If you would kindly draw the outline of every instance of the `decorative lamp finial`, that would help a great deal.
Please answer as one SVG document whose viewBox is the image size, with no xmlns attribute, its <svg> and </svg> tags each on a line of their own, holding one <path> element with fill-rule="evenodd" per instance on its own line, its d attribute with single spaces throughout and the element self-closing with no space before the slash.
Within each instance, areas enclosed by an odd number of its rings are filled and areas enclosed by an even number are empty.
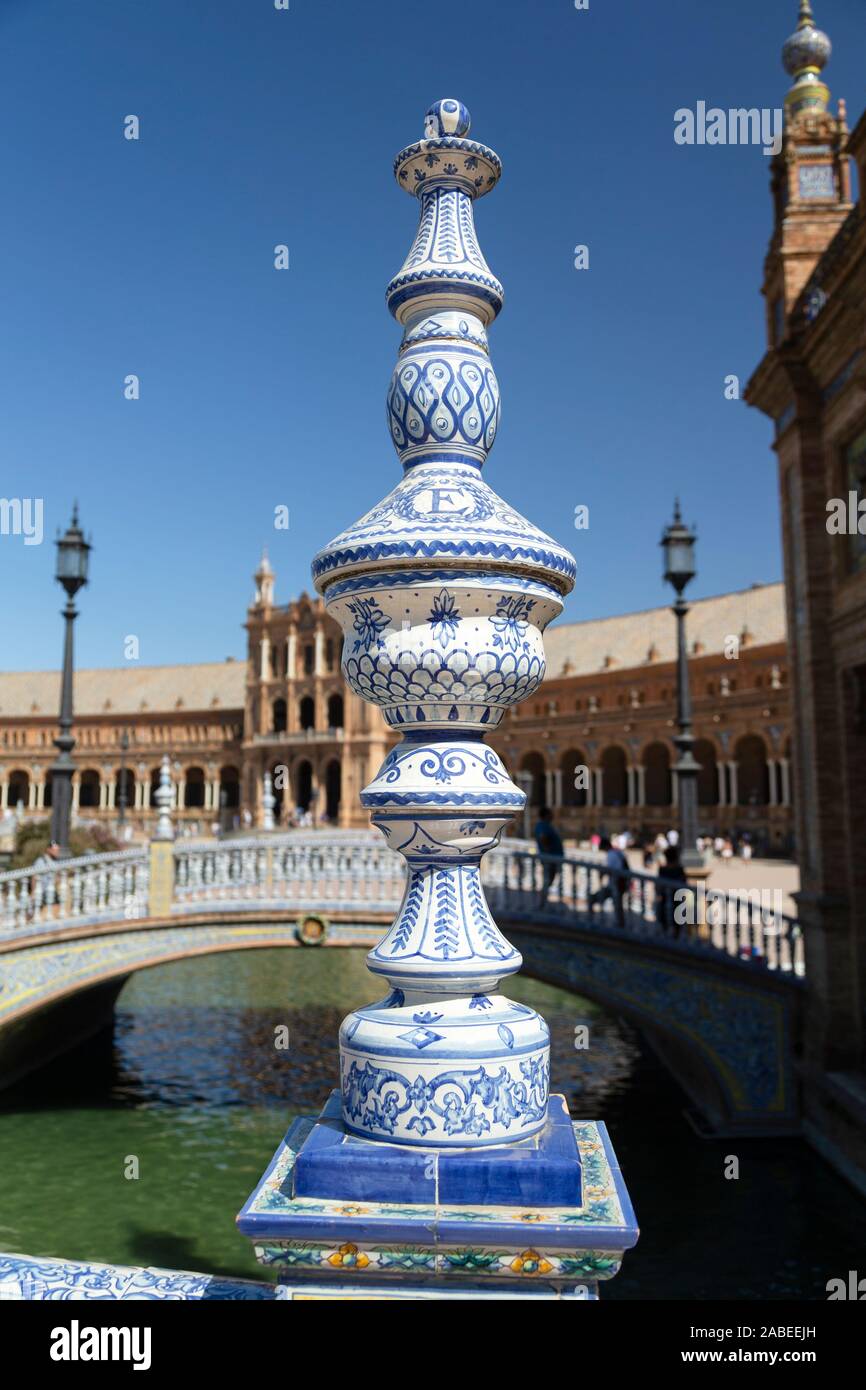
<svg viewBox="0 0 866 1390">
<path fill-rule="evenodd" d="M 427 139 L 436 139 L 451 136 L 462 137 L 468 135 L 471 127 L 470 111 L 457 99 L 441 99 L 433 104 L 425 114 L 424 133 Z"/>
<path fill-rule="evenodd" d="M 795 80 L 785 99 L 788 116 L 792 117 L 802 110 L 827 111 L 830 94 L 829 89 L 821 79 L 821 73 L 831 55 L 832 45 L 828 36 L 815 26 L 810 0 L 801 0 L 797 29 L 786 41 L 782 50 L 783 67 Z"/>
</svg>

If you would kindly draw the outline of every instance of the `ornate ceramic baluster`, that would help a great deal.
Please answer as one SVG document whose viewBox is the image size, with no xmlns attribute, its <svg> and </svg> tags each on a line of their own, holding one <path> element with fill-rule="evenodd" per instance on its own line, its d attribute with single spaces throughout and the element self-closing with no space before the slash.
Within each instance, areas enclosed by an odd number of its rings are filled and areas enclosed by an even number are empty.
<svg viewBox="0 0 866 1390">
<path fill-rule="evenodd" d="M 160 768 L 159 785 L 153 797 L 158 810 L 157 824 L 154 836 L 156 840 L 172 840 L 174 836 L 171 814 L 174 801 L 174 791 L 171 776 L 169 756 L 164 755 Z"/>
<path fill-rule="evenodd" d="M 497 726 L 507 708 L 535 692 L 545 675 L 542 633 L 574 581 L 571 554 L 505 504 L 480 476 L 499 421 L 499 390 L 488 352 L 487 331 L 502 306 L 503 290 L 478 248 L 472 204 L 496 185 L 502 167 L 495 152 L 467 138 L 470 118 L 461 103 L 447 99 L 426 113 L 425 138 L 403 150 L 394 164 L 398 185 L 421 200 L 419 229 L 405 265 L 386 290 L 388 305 L 404 332 L 388 395 L 388 423 L 405 477 L 385 499 L 318 553 L 313 566 L 315 584 L 344 631 L 343 672 L 354 692 L 376 704 L 402 739 L 360 798 L 391 847 L 405 856 L 409 871 L 402 905 L 388 935 L 368 956 L 368 966 L 388 985 L 385 999 L 346 1018 L 340 1036 L 343 1122 L 366 1137 L 430 1145 L 472 1146 L 528 1137 L 545 1124 L 549 1073 L 548 1029 L 538 1014 L 498 993 L 499 981 L 518 970 L 522 960 L 494 923 L 484 897 L 478 865 L 526 799 L 482 735 Z"/>
<path fill-rule="evenodd" d="M 276 802 L 273 790 L 271 773 L 267 770 L 263 775 L 262 810 L 262 830 L 266 832 L 273 831 L 275 826 L 274 815 L 274 809 Z"/>
</svg>

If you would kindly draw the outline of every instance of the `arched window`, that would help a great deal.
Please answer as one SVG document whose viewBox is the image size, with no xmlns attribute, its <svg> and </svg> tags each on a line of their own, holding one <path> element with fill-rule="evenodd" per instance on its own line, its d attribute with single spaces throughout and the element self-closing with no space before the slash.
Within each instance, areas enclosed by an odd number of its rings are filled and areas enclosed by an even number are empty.
<svg viewBox="0 0 866 1390">
<path fill-rule="evenodd" d="M 326 792 L 326 815 L 329 823 L 335 824 L 338 820 L 341 795 L 341 768 L 339 760 L 333 760 L 327 765 L 325 782 Z"/>
<path fill-rule="evenodd" d="M 545 788 L 545 763 L 541 753 L 531 752 L 524 755 L 521 764 L 521 771 L 531 777 L 531 787 L 528 791 L 528 803 L 530 807 L 537 809 L 544 805 L 546 795 Z"/>
<path fill-rule="evenodd" d="M 617 746 L 611 746 L 604 751 L 601 757 L 602 779 L 602 798 L 604 806 L 624 806 L 628 804 L 628 796 L 625 752 Z"/>
<path fill-rule="evenodd" d="M 80 774 L 78 806 L 83 809 L 95 809 L 99 807 L 100 801 L 100 780 L 99 773 L 92 769 L 86 769 Z"/>
<path fill-rule="evenodd" d="M 299 722 L 301 730 L 313 729 L 315 726 L 315 703 L 312 696 L 307 695 L 301 699 L 299 707 Z"/>
<path fill-rule="evenodd" d="M 328 727 L 332 729 L 342 728 L 344 724 L 344 703 L 343 696 L 337 692 L 329 696 L 327 706 L 327 717 Z"/>
<path fill-rule="evenodd" d="M 220 769 L 220 785 L 219 796 L 220 808 L 231 809 L 237 809 L 240 803 L 240 787 L 239 772 L 236 766 L 226 766 Z"/>
<path fill-rule="evenodd" d="M 124 766 L 123 770 L 118 769 L 115 780 L 115 807 L 119 809 L 123 803 L 126 809 L 135 808 L 135 777 L 130 768 Z"/>
<path fill-rule="evenodd" d="M 666 807 L 671 805 L 672 797 L 670 758 L 668 748 L 659 741 L 649 745 L 644 752 L 642 760 L 645 771 L 645 802 L 647 806 Z"/>
<path fill-rule="evenodd" d="M 737 768 L 738 805 L 766 806 L 769 801 L 769 775 L 764 744 L 762 739 L 756 735 L 747 735 L 739 740 L 735 749 Z"/>
<path fill-rule="evenodd" d="M 205 797 L 205 775 L 203 769 L 199 767 L 188 768 L 185 775 L 184 796 L 184 807 L 190 809 L 199 809 L 204 807 Z"/>
<path fill-rule="evenodd" d="M 26 809 L 29 803 L 30 778 L 27 772 L 22 770 L 15 770 L 10 774 L 8 792 L 8 804 L 13 810 L 18 808 L 19 804 Z"/>
<path fill-rule="evenodd" d="M 296 806 L 304 813 L 310 809 L 312 801 L 312 765 L 306 760 L 302 760 L 298 765 L 295 776 L 295 796 Z"/>
<path fill-rule="evenodd" d="M 562 805 L 567 806 L 585 806 L 587 802 L 587 790 L 583 783 L 588 783 L 588 777 L 584 769 L 588 767 L 585 755 L 581 750 L 572 749 L 564 753 L 560 761 L 562 796 Z M 581 785 L 576 788 L 575 781 L 580 780 Z"/>
<path fill-rule="evenodd" d="M 272 708 L 272 731 L 278 733 L 286 731 L 287 727 L 287 705 L 285 699 L 281 698 L 277 698 L 273 703 Z"/>
</svg>

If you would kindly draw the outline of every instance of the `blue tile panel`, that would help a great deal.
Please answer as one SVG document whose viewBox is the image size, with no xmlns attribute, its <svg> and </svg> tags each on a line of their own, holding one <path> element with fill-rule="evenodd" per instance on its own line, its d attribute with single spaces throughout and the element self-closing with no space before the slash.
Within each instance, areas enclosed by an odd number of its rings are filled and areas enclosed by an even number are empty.
<svg viewBox="0 0 866 1390">
<path fill-rule="evenodd" d="M 537 1136 L 523 1141 L 476 1150 L 411 1149 L 404 1146 L 355 1138 L 342 1127 L 338 1092 L 334 1092 L 301 1146 L 294 1165 L 292 1190 L 294 1197 L 322 1197 L 352 1201 L 430 1205 L 490 1205 L 547 1208 L 581 1206 L 581 1165 L 574 1130 L 561 1096 L 551 1100 L 546 1128 Z"/>
<path fill-rule="evenodd" d="M 149 1267 L 122 1266 L 0 1253 L 0 1301 L 131 1300 L 140 1301 L 273 1300 L 278 1296 L 275 1284 Z"/>
<path fill-rule="evenodd" d="M 580 1121 L 572 1125 L 582 1173 L 582 1199 L 579 1204 L 550 1206 L 445 1200 L 441 1193 L 428 1202 L 406 1202 L 395 1196 L 385 1200 L 302 1195 L 294 1193 L 294 1172 L 297 1156 L 318 1123 L 311 1116 L 296 1120 L 238 1219 L 239 1230 L 252 1240 L 260 1263 L 279 1270 L 283 1282 L 307 1278 L 312 1281 L 345 1280 L 372 1285 L 383 1278 L 443 1287 L 535 1287 L 572 1291 L 574 1297 L 589 1297 L 596 1281 L 611 1278 L 639 1236 L 635 1216 L 604 1124 Z M 314 1144 L 311 1153 L 335 1151 L 333 1140 L 319 1151 Z M 553 1108 L 559 1114 L 567 1113 L 559 1096 Z M 335 1125 L 333 1108 L 321 1125 Z"/>
</svg>

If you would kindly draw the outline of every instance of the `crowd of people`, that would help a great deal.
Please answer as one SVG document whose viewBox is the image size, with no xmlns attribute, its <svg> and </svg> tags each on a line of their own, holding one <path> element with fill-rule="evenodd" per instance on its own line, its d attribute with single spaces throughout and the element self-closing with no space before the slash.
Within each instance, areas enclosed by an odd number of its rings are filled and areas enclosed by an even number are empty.
<svg viewBox="0 0 866 1390">
<path fill-rule="evenodd" d="M 681 935 L 681 919 L 688 919 L 689 913 L 677 913 L 677 907 L 688 888 L 687 876 L 681 860 L 679 831 L 673 828 L 641 844 L 630 831 L 609 836 L 598 832 L 589 837 L 592 851 L 604 855 L 602 881 L 589 895 L 588 902 L 591 911 L 611 903 L 616 924 L 624 926 L 633 869 L 629 861 L 628 851 L 641 851 L 644 872 L 655 872 L 657 878 L 655 916 L 662 930 L 673 936 Z M 538 854 L 544 858 L 540 904 L 544 905 L 559 875 L 564 854 L 563 841 L 553 821 L 550 807 L 542 807 L 534 833 Z M 747 834 L 736 838 L 719 835 L 697 839 L 697 848 L 706 856 L 712 855 L 725 865 L 737 855 L 746 861 L 752 857 L 752 845 Z"/>
</svg>

